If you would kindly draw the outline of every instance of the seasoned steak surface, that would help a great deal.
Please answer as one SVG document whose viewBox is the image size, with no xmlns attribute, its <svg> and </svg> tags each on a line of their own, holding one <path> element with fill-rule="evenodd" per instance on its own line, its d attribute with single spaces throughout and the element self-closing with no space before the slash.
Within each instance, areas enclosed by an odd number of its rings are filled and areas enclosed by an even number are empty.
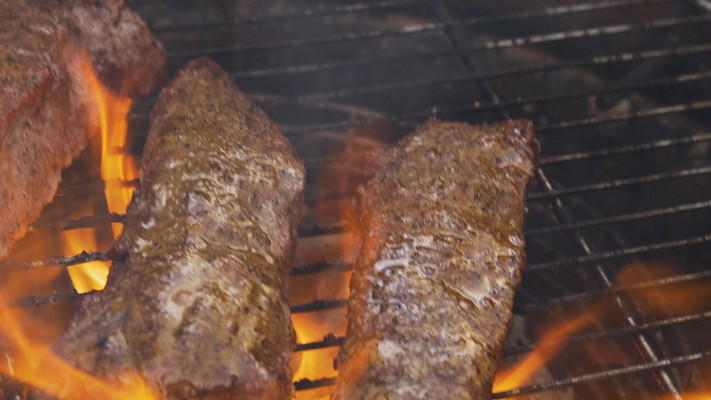
<svg viewBox="0 0 711 400">
<path fill-rule="evenodd" d="M 346 340 L 340 355 L 339 377 L 333 400 L 489 399 L 499 356 L 510 318 L 514 294 L 525 262 L 524 238 L 522 232 L 527 187 L 533 174 L 538 152 L 532 125 L 524 120 L 496 124 L 472 126 L 462 123 L 428 123 L 390 148 L 375 156 L 375 171 L 371 179 L 356 191 L 356 214 L 362 238 L 362 246 L 351 280 Z"/>
<path fill-rule="evenodd" d="M 112 267 L 106 289 L 82 298 L 68 328 L 56 345 L 57 353 L 88 373 L 111 378 L 128 369 L 141 373 L 157 391 L 169 399 L 289 399 L 292 391 L 289 361 L 294 339 L 285 289 L 301 209 L 305 172 L 287 140 L 279 132 L 279 127 L 232 85 L 229 75 L 207 59 L 193 60 L 162 92 L 151 116 L 151 126 L 141 169 L 141 182 L 130 205 L 124 231 L 114 251 L 122 257 Z"/>
<path fill-rule="evenodd" d="M 88 140 L 90 126 L 98 126 L 98 116 L 82 70 L 82 54 L 86 54 L 103 81 L 125 95 L 142 95 L 152 91 L 161 75 L 165 61 L 165 50 L 153 37 L 143 21 L 135 14 L 126 8 L 122 0 L 66 0 L 61 2 L 49 0 L 2 0 L 0 4 L 0 174 L 3 178 L 0 188 L 0 257 L 5 256 L 13 242 L 24 234 L 29 224 L 53 197 L 60 178 L 60 173 L 83 148 Z"/>
</svg>

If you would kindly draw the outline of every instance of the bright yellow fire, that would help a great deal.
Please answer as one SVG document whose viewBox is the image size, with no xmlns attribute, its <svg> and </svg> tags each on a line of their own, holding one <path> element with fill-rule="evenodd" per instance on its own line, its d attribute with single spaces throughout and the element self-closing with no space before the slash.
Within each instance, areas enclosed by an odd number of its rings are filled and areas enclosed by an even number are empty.
<svg viewBox="0 0 711 400">
<path fill-rule="evenodd" d="M 312 379 L 312 380 L 334 375 L 333 360 L 337 352 L 337 348 L 334 347 L 330 348 L 305 351 L 293 354 L 298 363 L 298 367 L 293 378 L 295 382 L 302 379 Z M 297 341 L 300 343 L 307 343 L 322 340 L 323 336 L 322 330 L 319 326 L 324 322 L 317 315 L 311 314 L 293 314 L 292 319 L 297 335 Z"/>
<path fill-rule="evenodd" d="M 105 185 L 105 195 L 109 212 L 124 214 L 131 199 L 133 188 L 127 186 L 123 183 L 137 178 L 137 171 L 135 159 L 126 150 L 127 132 L 127 116 L 132 103 L 131 99 L 115 95 L 100 83 L 88 60 L 84 64 L 84 72 L 90 89 L 92 93 L 99 116 L 101 132 L 102 151 L 101 156 L 101 175 Z M 121 234 L 122 224 L 111 224 L 115 240 Z"/>
<path fill-rule="evenodd" d="M 345 334 L 345 308 L 327 311 L 292 314 L 291 318 L 296 332 L 297 343 L 303 344 L 321 341 L 326 335 L 331 334 L 341 336 Z M 325 378 L 335 377 L 338 372 L 335 368 L 334 361 L 338 355 L 339 348 L 335 346 L 325 348 L 302 351 L 294 353 L 292 359 L 293 378 L 294 382 L 304 379 L 314 380 Z M 301 276 L 292 278 L 290 289 L 302 295 L 307 292 L 306 298 L 313 296 L 320 298 L 348 298 L 350 273 L 332 271 L 320 273 L 318 277 Z M 296 392 L 296 400 L 326 400 L 330 398 L 331 387 L 323 387 Z"/>
<path fill-rule="evenodd" d="M 85 293 L 94 290 L 103 290 L 108 276 L 110 262 L 101 261 L 93 261 L 91 262 L 75 265 L 68 267 L 68 272 L 74 288 L 80 293 Z M 74 255 L 86 250 L 91 251 L 97 250 L 97 246 L 94 229 L 85 228 L 83 229 L 76 229 L 64 232 L 62 238 L 63 244 L 63 248 L 65 255 Z"/>
<path fill-rule="evenodd" d="M 133 188 L 124 183 L 137 178 L 137 168 L 135 158 L 126 150 L 127 132 L 127 116 L 132 102 L 130 98 L 117 96 L 101 84 L 88 59 L 85 58 L 82 64 L 84 76 L 98 114 L 101 134 L 101 175 L 104 182 L 104 190 L 108 211 L 112 213 L 124 214 L 131 199 Z M 104 289 L 109 269 L 109 262 L 90 262 L 69 267 L 68 272 L 75 288 L 80 293 Z M 64 254 L 69 257 L 82 251 L 98 251 L 93 230 L 76 229 L 64 232 L 62 236 Z M 118 238 L 122 230 L 122 224 L 113 222 L 111 226 L 114 239 Z"/>
</svg>

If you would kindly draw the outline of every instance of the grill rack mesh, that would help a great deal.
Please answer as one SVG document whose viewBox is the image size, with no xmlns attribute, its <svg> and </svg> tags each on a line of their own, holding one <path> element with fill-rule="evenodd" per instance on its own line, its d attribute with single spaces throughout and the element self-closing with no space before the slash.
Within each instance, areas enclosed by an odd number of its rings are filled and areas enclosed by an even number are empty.
<svg viewBox="0 0 711 400">
<path fill-rule="evenodd" d="M 398 0 L 340 4 L 233 17 L 233 19 L 182 23 L 156 17 L 163 7 L 175 3 L 164 0 L 130 2 L 151 24 L 161 39 L 166 40 L 173 71 L 189 58 L 208 54 L 229 67 L 240 56 L 278 51 L 310 51 L 320 54 L 359 43 L 395 40 L 414 41 L 427 34 L 441 35 L 448 46 L 393 55 L 386 51 L 342 60 L 290 62 L 288 58 L 231 66 L 232 75 L 283 124 L 285 133 L 294 140 L 327 132 L 344 132 L 377 123 L 410 128 L 432 116 L 434 106 L 438 116 L 477 121 L 518 116 L 527 108 L 583 99 L 631 98 L 637 107 L 608 113 L 535 121 L 544 147 L 538 174 L 539 188 L 529 195 L 532 211 L 546 214 L 547 224 L 531 222 L 526 232 L 530 247 L 537 245 L 536 238 L 558 233 L 570 234 L 579 245 L 552 258 L 532 261 L 524 278 L 530 276 L 574 269 L 584 270 L 588 280 L 600 279 L 603 285 L 536 301 L 517 299 L 517 313 L 526 314 L 601 297 L 615 299 L 625 318 L 620 325 L 572 335 L 570 342 L 630 335 L 641 349 L 641 360 L 622 367 L 582 373 L 493 395 L 498 398 L 557 389 L 590 381 L 651 372 L 661 391 L 679 398 L 679 381 L 668 373 L 672 366 L 697 362 L 711 355 L 705 348 L 676 356 L 659 355 L 645 336 L 651 331 L 710 319 L 711 310 L 642 322 L 636 320 L 621 294 L 711 278 L 711 271 L 700 267 L 669 277 L 650 279 L 619 285 L 609 279 L 614 268 L 643 256 L 707 249 L 711 238 L 709 231 L 669 238 L 661 235 L 641 244 L 620 228 L 611 246 L 590 233 L 594 229 L 615 229 L 624 224 L 644 224 L 659 218 L 679 218 L 683 215 L 702 216 L 711 205 L 711 199 L 673 199 L 670 205 L 614 213 L 604 209 L 596 215 L 579 218 L 580 197 L 613 196 L 620 190 L 640 190 L 658 184 L 697 184 L 711 172 L 711 165 L 704 156 L 691 165 L 666 165 L 658 171 L 642 170 L 633 175 L 569 182 L 554 169 L 574 167 L 579 162 L 603 164 L 617 157 L 640 157 L 692 149 L 710 142 L 702 113 L 711 107 L 711 101 L 692 95 L 663 98 L 693 85 L 706 85 L 711 74 L 705 69 L 711 46 L 706 33 L 711 17 L 689 2 L 662 0 L 625 0 L 594 2 L 561 1 L 550 7 L 533 1 L 530 9 L 504 8 L 473 17 L 451 11 L 459 6 L 454 1 Z M 371 79 L 369 84 L 340 88 L 327 85 L 311 92 L 288 87 L 284 93 L 262 93 L 264 81 L 310 77 L 316 74 L 348 74 L 367 69 L 453 58 L 462 65 L 457 74 L 403 80 Z M 191 34 L 205 41 L 215 31 L 249 28 L 257 30 L 271 24 L 316 23 L 333 18 L 344 18 L 366 26 L 360 30 L 299 37 L 272 37 L 230 45 L 200 46 L 190 50 L 174 44 Z M 605 77 L 594 87 L 562 89 L 556 93 L 519 94 L 497 81 L 513 79 L 540 79 L 540 74 L 581 69 Z M 403 110 L 380 110 L 374 97 L 398 98 L 413 90 L 444 92 L 444 99 L 452 86 L 472 84 L 472 96 L 443 103 L 437 96 Z M 615 126 L 634 137 L 637 122 L 675 127 L 663 136 L 648 135 L 637 141 L 622 140 L 591 148 L 574 137 L 595 134 Z M 280 114 L 280 108 L 321 109 L 324 103 L 353 105 L 378 111 L 378 117 L 342 113 L 335 119 L 330 115 L 314 121 L 295 123 L 292 114 Z M 477 57 L 509 50 L 534 51 L 558 56 L 554 58 L 532 56 L 516 65 L 480 67 Z M 91 260 L 106 260 L 105 254 L 98 252 L 19 263 L 5 262 L 4 268 L 40 268 L 52 265 L 73 265 Z M 57 221 L 40 221 L 34 229 L 58 231 L 92 226 L 107 220 L 104 216 Z M 395 26 L 369 28 L 368 18 L 382 19 L 383 14 L 421 15 L 425 7 L 434 17 L 414 20 Z M 294 313 L 320 311 L 344 307 L 344 299 L 319 299 L 291 307 Z M 325 270 L 348 270 L 348 262 L 322 263 L 295 266 L 293 275 L 318 274 Z M 309 168 L 318 169 L 342 162 L 343 154 L 302 154 Z M 56 293 L 49 296 L 33 296 L 20 299 L 16 304 L 35 306 L 80 297 L 74 293 Z M 328 334 L 322 341 L 299 344 L 296 351 L 309 351 L 341 345 L 343 338 Z M 656 38 L 661 35 L 675 38 L 667 42 L 626 47 L 624 38 L 636 35 Z M 151 99 L 133 110 L 130 122 L 144 131 Z M 340 231 L 342 227 L 314 224 L 302 228 L 302 234 L 311 236 Z M 307 197 L 311 203 L 349 196 L 347 191 L 309 193 Z M 297 391 L 332 385 L 333 377 L 296 382 Z M 523 32 L 499 33 L 490 24 L 521 22 Z M 592 47 L 600 53 L 593 56 L 572 54 L 566 44 Z M 536 342 L 507 348 L 505 357 L 526 353 L 535 347 Z M 658 67 L 649 63 L 678 64 L 687 60 L 697 63 L 690 70 Z M 568 17 L 576 17 L 588 24 L 581 28 L 559 28 Z M 606 38 L 621 38 L 621 51 L 608 51 L 605 47 Z M 619 77 L 606 68 L 635 64 Z M 617 21 L 608 23 L 597 14 L 617 11 Z M 195 1 L 194 7 L 221 6 L 218 0 Z M 702 33 L 690 40 L 676 30 L 694 30 Z M 542 20 L 544 28 L 523 23 Z M 566 140 L 573 146 L 546 145 Z M 121 215 L 110 215 L 111 222 L 122 222 Z M 651 65 L 652 74 L 635 74 Z"/>
</svg>

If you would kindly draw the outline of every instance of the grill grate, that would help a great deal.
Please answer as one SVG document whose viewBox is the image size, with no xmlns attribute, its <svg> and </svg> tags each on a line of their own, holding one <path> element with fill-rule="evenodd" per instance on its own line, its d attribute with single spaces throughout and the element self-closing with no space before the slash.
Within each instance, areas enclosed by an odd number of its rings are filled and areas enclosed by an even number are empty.
<svg viewBox="0 0 711 400">
<path fill-rule="evenodd" d="M 711 15 L 693 1 L 666 0 L 554 1 L 497 1 L 495 5 L 445 0 L 402 0 L 321 2 L 317 0 L 220 1 L 134 0 L 130 5 L 148 21 L 168 49 L 171 75 L 191 57 L 211 55 L 233 74 L 238 85 L 280 122 L 305 162 L 310 176 L 306 220 L 301 230 L 300 252 L 308 252 L 306 241 L 324 242 L 343 233 L 337 205 L 349 196 L 359 177 L 360 157 L 372 143 L 390 142 L 431 117 L 477 122 L 520 117 L 534 119 L 542 146 L 537 188 L 529 194 L 530 213 L 526 233 L 530 263 L 516 301 L 515 318 L 523 321 L 525 341 L 507 344 L 503 363 L 511 362 L 540 344 L 540 329 L 601 302 L 615 323 L 599 321 L 595 327 L 569 337 L 566 342 L 584 347 L 601 341 L 624 357 L 610 361 L 582 352 L 573 352 L 579 359 L 562 357 L 551 364 L 548 377 L 518 389 L 494 394 L 495 399 L 535 393 L 542 398 L 571 398 L 594 392 L 593 398 L 651 398 L 660 392 L 680 399 L 683 392 L 706 388 L 698 378 L 711 355 L 703 333 L 711 324 L 711 303 L 705 309 L 648 317 L 634 300 L 633 294 L 710 282 L 709 257 L 711 202 L 708 114 L 711 83 Z M 299 255 L 291 277 L 321 282 L 349 272 L 350 261 L 340 256 L 317 259 Z M 313 293 L 300 293 L 291 308 L 294 314 L 320 314 L 342 318 L 345 298 L 323 296 L 321 288 L 313 286 Z M 99 250 L 70 257 L 45 256 L 30 261 L 11 258 L 0 266 L 7 270 L 27 270 L 107 259 Z M 79 218 L 42 218 L 32 229 L 52 233 L 122 221 L 123 215 L 96 215 Z M 676 263 L 675 273 L 663 276 L 642 273 L 631 282 L 615 282 L 615 276 L 632 262 Z M 137 102 L 129 118 L 138 154 L 145 135 L 152 98 Z M 34 295 L 15 300 L 18 306 L 37 307 L 75 299 L 81 295 L 58 290 L 48 295 Z M 298 344 L 296 351 L 325 351 L 343 344 L 342 332 L 329 332 L 321 340 Z M 333 385 L 334 376 L 317 376 L 294 383 L 300 394 Z M 70 180 L 62 185 L 61 196 L 82 192 L 87 185 Z M 591 388 L 590 382 L 608 382 L 611 389 Z"/>
</svg>

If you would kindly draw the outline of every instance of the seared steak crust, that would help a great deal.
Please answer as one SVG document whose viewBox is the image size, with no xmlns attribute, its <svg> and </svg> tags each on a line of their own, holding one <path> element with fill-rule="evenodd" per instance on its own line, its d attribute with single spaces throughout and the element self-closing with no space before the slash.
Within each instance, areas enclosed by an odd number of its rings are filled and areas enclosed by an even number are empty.
<svg viewBox="0 0 711 400">
<path fill-rule="evenodd" d="M 82 71 L 82 53 L 86 53 L 105 84 L 110 84 L 125 95 L 142 95 L 152 91 L 161 75 L 165 61 L 164 49 L 153 37 L 143 21 L 135 14 L 126 8 L 122 0 L 69 0 L 61 2 L 48 0 L 5 0 L 0 2 L 0 176 L 4 177 L 0 185 L 0 258 L 5 256 L 13 242 L 24 234 L 30 222 L 38 216 L 41 210 L 54 196 L 61 172 L 88 142 L 89 126 L 98 126 L 98 117 Z"/>
<path fill-rule="evenodd" d="M 285 289 L 303 199 L 304 169 L 276 124 L 232 85 L 229 75 L 212 62 L 201 58 L 190 63 L 162 92 L 151 116 L 151 127 L 144 153 L 140 185 L 129 208 L 125 228 L 114 251 L 122 259 L 113 263 L 106 289 L 82 298 L 65 334 L 56 345 L 57 352 L 79 368 L 97 376 L 114 377 L 127 369 L 141 373 L 157 391 L 169 399 L 289 399 L 292 391 L 289 361 L 294 339 Z"/>
<path fill-rule="evenodd" d="M 356 215 L 362 237 L 362 246 L 351 281 L 346 340 L 340 355 L 339 378 L 333 399 L 342 400 L 489 399 L 499 356 L 510 318 L 514 294 L 525 262 L 524 238 L 522 232 L 527 187 L 533 174 L 538 152 L 532 125 L 524 120 L 496 124 L 472 126 L 462 123 L 428 123 L 387 150 L 375 156 L 375 172 L 371 179 L 356 191 Z"/>
</svg>

